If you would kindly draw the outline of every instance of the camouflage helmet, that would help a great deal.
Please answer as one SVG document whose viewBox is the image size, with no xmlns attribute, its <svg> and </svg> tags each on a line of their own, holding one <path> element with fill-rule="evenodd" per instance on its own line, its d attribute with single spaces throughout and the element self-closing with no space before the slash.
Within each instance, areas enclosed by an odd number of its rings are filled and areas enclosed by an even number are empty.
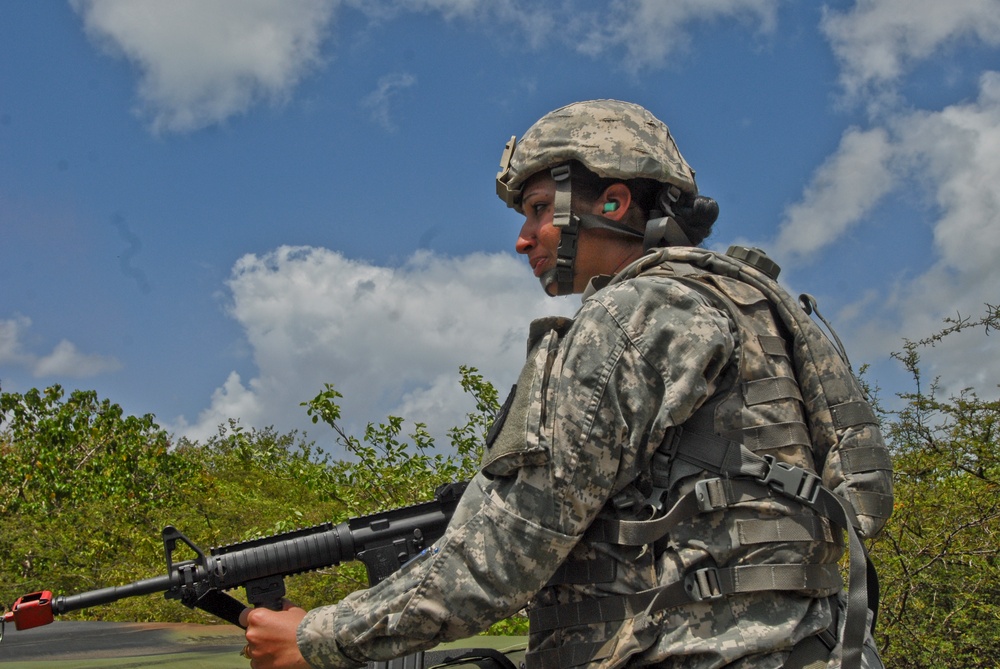
<svg viewBox="0 0 1000 669">
<path fill-rule="evenodd" d="M 675 186 L 685 193 L 698 194 L 694 171 L 682 157 L 667 126 L 640 105 L 614 100 L 594 100 L 574 103 L 546 114 L 527 130 L 519 141 L 513 136 L 505 148 L 496 181 L 498 196 L 510 207 L 520 210 L 521 189 L 525 181 L 535 173 L 576 159 L 599 176 L 617 179 L 647 178 Z"/>
</svg>

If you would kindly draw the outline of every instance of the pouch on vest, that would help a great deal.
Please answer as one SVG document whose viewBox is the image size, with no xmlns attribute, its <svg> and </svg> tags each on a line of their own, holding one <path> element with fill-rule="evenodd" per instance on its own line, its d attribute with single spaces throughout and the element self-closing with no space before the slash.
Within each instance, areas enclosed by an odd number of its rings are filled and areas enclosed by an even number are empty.
<svg viewBox="0 0 1000 669">
<path fill-rule="evenodd" d="M 562 317 L 549 317 L 533 321 L 530 327 L 527 359 L 518 379 L 488 432 L 480 468 L 485 474 L 493 476 L 510 476 L 520 467 L 544 464 L 549 458 L 547 447 L 540 440 L 542 426 L 544 419 L 544 394 L 548 384 L 552 361 L 558 349 L 560 338 L 572 326 L 573 320 Z"/>
</svg>

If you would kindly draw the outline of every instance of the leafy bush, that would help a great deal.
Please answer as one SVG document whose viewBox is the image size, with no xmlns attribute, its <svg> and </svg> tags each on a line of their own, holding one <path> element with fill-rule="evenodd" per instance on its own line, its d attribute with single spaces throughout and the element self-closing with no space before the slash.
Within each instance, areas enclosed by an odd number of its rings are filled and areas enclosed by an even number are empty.
<svg viewBox="0 0 1000 669">
<path fill-rule="evenodd" d="M 173 503 L 176 492 L 175 482 L 190 477 L 195 471 L 186 460 L 170 452 L 167 434 L 155 423 L 152 415 L 124 416 L 121 407 L 106 400 L 98 400 L 96 392 L 76 390 L 65 400 L 63 389 L 56 384 L 43 392 L 33 389 L 24 394 L 0 393 L 0 424 L 6 424 L 0 439 L 0 513 L 46 514 L 68 506 L 77 506 L 99 500 L 112 498 L 120 500 L 126 513 L 142 513 L 149 509 Z"/>
<path fill-rule="evenodd" d="M 248 430 L 232 419 L 204 444 L 182 439 L 174 446 L 151 414 L 140 418 L 124 415 L 120 407 L 90 391 L 74 391 L 67 399 L 59 386 L 23 393 L 0 393 L 0 601 L 10 603 L 23 594 L 44 589 L 67 594 L 136 581 L 166 572 L 160 528 L 171 524 L 204 549 L 398 507 L 430 499 L 438 484 L 469 478 L 476 469 L 479 445 L 497 407 L 496 392 L 473 368 L 461 368 L 461 383 L 477 402 L 465 425 L 450 430 L 450 454 L 436 447 L 424 425 L 417 423 L 408 441 L 402 437 L 403 419 L 390 416 L 385 423 L 368 425 L 362 440 L 347 434 L 339 425 L 338 392 L 330 385 L 305 405 L 316 423 L 321 420 L 332 427 L 351 457 L 337 461 L 295 432 L 280 435 L 271 428 Z M 368 583 L 362 564 L 349 563 L 320 572 L 287 579 L 289 598 L 309 608 L 334 602 Z M 124 599 L 112 605 L 69 614 L 77 618 L 128 621 L 218 621 L 213 617 L 155 596 Z M 179 549 L 175 560 L 193 558 Z"/>
<path fill-rule="evenodd" d="M 996 667 L 1000 651 L 1000 445 L 997 432 L 1000 427 L 1000 401 L 981 399 L 972 388 L 942 400 L 937 379 L 926 390 L 920 367 L 920 349 L 970 328 L 996 329 L 1000 321 L 1000 309 L 990 307 L 980 320 L 958 319 L 933 337 L 917 342 L 907 341 L 903 352 L 895 354 L 913 376 L 915 391 L 901 395 L 907 404 L 897 412 L 887 412 L 887 437 L 894 453 L 896 506 L 885 532 L 874 544 L 871 552 L 881 572 L 882 600 L 880 635 L 886 665 L 903 669 Z"/>
<path fill-rule="evenodd" d="M 334 460 L 303 435 L 245 428 L 232 419 L 203 444 L 182 439 L 174 445 L 152 416 L 125 416 L 120 407 L 90 391 L 73 391 L 67 398 L 61 387 L 0 394 L 0 601 L 9 604 L 19 595 L 46 588 L 61 595 L 130 582 L 165 572 L 160 528 L 172 523 L 200 546 L 223 545 L 327 521 L 335 522 L 428 499 L 439 484 L 471 477 L 478 467 L 478 450 L 498 406 L 496 390 L 472 368 L 461 368 L 461 384 L 477 403 L 464 424 L 448 432 L 449 445 L 439 447 L 419 422 L 405 438 L 403 419 L 391 416 L 383 423 L 369 424 L 360 439 L 345 432 L 340 424 L 339 392 L 330 384 L 303 406 L 315 422 L 330 426 L 349 457 Z M 906 344 L 897 357 L 913 377 L 915 390 L 901 395 L 905 406 L 892 412 L 877 406 L 895 463 L 896 509 L 883 534 L 869 546 L 881 573 L 882 603 L 878 636 L 887 666 L 909 669 L 995 667 L 1000 648 L 1000 401 L 984 399 L 972 388 L 942 400 L 938 380 L 926 384 L 919 365 L 922 348 L 971 328 L 996 329 L 1000 323 L 1000 309 L 991 306 L 979 320 L 958 319 L 932 338 Z M 352 563 L 288 579 L 289 597 L 308 608 L 331 603 L 368 583 L 362 565 Z M 218 622 L 215 618 L 154 596 L 134 598 L 72 614 L 85 619 Z M 493 633 L 526 633 L 526 621 L 516 618 L 494 625 Z"/>
</svg>

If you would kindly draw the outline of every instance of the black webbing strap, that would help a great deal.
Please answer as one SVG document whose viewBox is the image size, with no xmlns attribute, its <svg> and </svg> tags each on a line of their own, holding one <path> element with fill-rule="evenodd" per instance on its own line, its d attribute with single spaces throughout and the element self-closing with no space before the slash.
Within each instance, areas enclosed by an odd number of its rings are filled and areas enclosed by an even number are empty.
<svg viewBox="0 0 1000 669">
<path fill-rule="evenodd" d="M 485 669 L 487 663 L 494 669 L 520 669 L 503 652 L 490 648 L 457 648 L 444 650 L 427 651 L 423 653 L 423 665 L 415 669 L 422 669 L 439 666 L 441 667 L 459 664 L 474 664 Z"/>
<path fill-rule="evenodd" d="M 830 657 L 837 643 L 836 636 L 828 629 L 815 635 L 804 638 L 796 644 L 783 665 L 783 669 L 827 669 Z"/>
<path fill-rule="evenodd" d="M 762 486 L 759 480 L 713 478 L 698 481 L 694 490 L 682 496 L 665 515 L 649 520 L 635 521 L 605 518 L 599 518 L 588 529 L 586 537 L 589 541 L 631 546 L 640 546 L 654 543 L 669 533 L 675 526 L 700 514 L 719 511 L 741 503 L 762 499 L 773 495 L 771 486 Z M 832 542 L 832 538 L 828 527 L 823 518 L 813 517 L 792 518 L 772 518 L 760 520 L 761 524 L 776 525 L 769 532 L 776 533 L 774 540 L 788 541 L 809 540 Z M 790 522 L 801 528 L 810 528 L 781 536 L 782 528 L 791 528 Z M 764 540 L 746 540 L 741 543 L 758 543 Z M 754 524 L 748 521 L 741 521 L 748 527 Z M 576 581 L 581 582 L 599 582 L 595 581 Z"/>
<path fill-rule="evenodd" d="M 373 661 L 367 663 L 367 669 L 423 669 L 424 665 L 424 652 L 420 651 L 401 657 L 386 661 Z"/>
<path fill-rule="evenodd" d="M 564 628 L 605 622 L 626 620 L 637 615 L 646 609 L 656 596 L 659 588 L 626 595 L 615 595 L 591 599 L 579 602 L 555 605 L 533 609 L 528 612 L 529 628 L 532 634 Z"/>
<path fill-rule="evenodd" d="M 568 560 L 559 567 L 547 583 L 546 587 L 557 585 L 572 585 L 610 583 L 617 578 L 617 563 L 608 557 L 604 559 L 580 560 Z"/>
<path fill-rule="evenodd" d="M 694 492 L 683 496 L 665 515 L 650 520 L 632 521 L 607 518 L 600 518 L 594 521 L 588 529 L 586 535 L 588 541 L 631 546 L 640 546 L 650 544 L 660 539 L 679 523 L 701 513 Z"/>
<path fill-rule="evenodd" d="M 770 565 L 750 565 L 727 568 L 709 567 L 695 570 L 678 582 L 629 595 L 610 596 L 529 610 L 529 626 L 533 633 L 584 625 L 625 620 L 643 613 L 648 615 L 694 602 L 712 600 L 739 594 L 763 591 L 838 590 L 843 584 L 837 564 L 774 564 Z"/>
<path fill-rule="evenodd" d="M 553 207 L 553 226 L 561 230 L 555 269 L 559 295 L 572 294 L 574 281 L 574 268 L 577 249 L 579 230 L 578 220 L 572 216 L 571 208 L 572 190 L 571 169 L 569 163 L 553 167 L 550 172 L 556 186 Z"/>
</svg>

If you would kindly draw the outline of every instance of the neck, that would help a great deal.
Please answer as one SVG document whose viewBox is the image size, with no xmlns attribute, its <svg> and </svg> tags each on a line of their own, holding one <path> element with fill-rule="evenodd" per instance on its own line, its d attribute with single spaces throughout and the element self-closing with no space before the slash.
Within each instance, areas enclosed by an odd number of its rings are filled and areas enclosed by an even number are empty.
<svg viewBox="0 0 1000 669">
<path fill-rule="evenodd" d="M 622 269 L 636 260 L 643 255 L 641 248 L 634 249 L 630 248 L 628 249 L 623 249 L 622 253 L 619 257 L 619 261 L 611 273 L 611 275 L 617 275 Z"/>
</svg>

